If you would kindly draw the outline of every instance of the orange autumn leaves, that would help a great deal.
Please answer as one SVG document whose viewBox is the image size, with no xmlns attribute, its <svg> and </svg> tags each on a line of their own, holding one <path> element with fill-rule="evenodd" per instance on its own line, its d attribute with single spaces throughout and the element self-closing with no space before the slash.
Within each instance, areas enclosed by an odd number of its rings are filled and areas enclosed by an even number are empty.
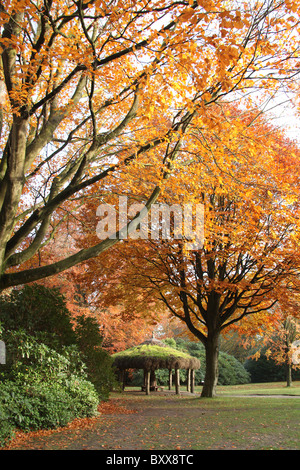
<svg viewBox="0 0 300 470">
<path fill-rule="evenodd" d="M 128 297 L 126 315 L 141 312 L 140 331 L 145 309 L 151 312 L 151 322 L 160 309 L 152 298 L 153 289 L 142 281 L 143 295 L 136 295 L 135 283 L 140 282 L 131 265 L 125 291 L 119 288 L 123 268 L 130 258 L 122 246 L 103 252 L 95 233 L 95 207 L 104 202 L 115 204 L 120 194 L 144 204 L 157 186 L 161 192 L 161 202 L 204 204 L 207 210 L 206 229 L 206 248 L 211 251 L 216 244 L 236 244 L 230 258 L 236 260 L 239 250 L 255 250 L 256 262 L 264 258 L 262 248 L 265 235 L 274 244 L 282 234 L 281 227 L 289 224 L 294 228 L 287 239 L 268 258 L 269 268 L 280 255 L 285 261 L 297 247 L 298 175 L 293 169 L 298 161 L 298 149 L 270 128 L 255 105 L 259 100 L 250 100 L 247 93 L 257 93 L 268 101 L 279 90 L 292 92 L 295 99 L 298 91 L 294 80 L 298 62 L 298 29 L 297 2 L 267 3 L 259 4 L 204 0 L 184 2 L 152 1 L 131 2 L 115 0 L 107 4 L 101 0 L 81 1 L 2 1 L 0 14 L 2 62 L 0 68 L 1 92 L 0 121 L 1 125 L 0 206 L 0 239 L 1 289 L 50 276 L 100 254 L 91 264 L 93 272 L 87 271 L 84 285 L 89 293 L 102 291 L 100 306 L 107 301 L 119 307 L 118 298 Z M 54 237 L 66 231 L 76 238 L 71 250 L 60 250 L 59 255 L 51 257 L 46 251 Z M 147 258 L 152 252 L 152 246 L 143 247 L 147 266 L 152 274 Z M 224 247 L 218 256 L 224 259 L 230 253 Z M 140 273 L 146 268 L 144 264 L 136 263 Z M 257 227 L 262 221 L 266 225 L 257 233 Z M 213 288 L 221 289 L 215 278 Z M 232 209 L 235 217 L 226 220 Z M 166 283 L 159 293 L 165 295 Z M 183 287 L 173 287 L 177 294 Z"/>
</svg>

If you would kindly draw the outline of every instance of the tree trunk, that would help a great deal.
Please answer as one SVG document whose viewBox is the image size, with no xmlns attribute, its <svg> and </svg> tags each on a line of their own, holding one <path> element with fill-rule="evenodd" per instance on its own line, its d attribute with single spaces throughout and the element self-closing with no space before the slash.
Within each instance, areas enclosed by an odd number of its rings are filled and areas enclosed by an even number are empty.
<svg viewBox="0 0 300 470">
<path fill-rule="evenodd" d="M 292 371 L 291 364 L 287 364 L 286 367 L 286 375 L 287 383 L 287 387 L 291 387 L 292 385 Z"/>
<path fill-rule="evenodd" d="M 218 367 L 219 345 L 219 332 L 214 332 L 213 334 L 209 334 L 205 343 L 206 357 L 206 370 L 203 388 L 202 390 L 201 397 L 206 397 L 211 398 L 216 395 L 216 388 L 218 380 Z"/>
</svg>

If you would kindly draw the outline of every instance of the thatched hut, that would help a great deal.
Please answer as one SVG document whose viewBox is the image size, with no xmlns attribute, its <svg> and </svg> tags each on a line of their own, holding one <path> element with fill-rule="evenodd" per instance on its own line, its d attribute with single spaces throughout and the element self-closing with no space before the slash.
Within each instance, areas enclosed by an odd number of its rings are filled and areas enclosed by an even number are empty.
<svg viewBox="0 0 300 470">
<path fill-rule="evenodd" d="M 125 371 L 129 369 L 144 369 L 144 384 L 142 388 L 148 395 L 151 390 L 158 390 L 155 377 L 155 371 L 158 369 L 169 369 L 169 389 L 172 389 L 172 377 L 173 369 L 175 372 L 175 384 L 176 394 L 180 393 L 179 369 L 185 369 L 188 371 L 187 376 L 187 390 L 194 393 L 194 371 L 200 368 L 200 361 L 196 358 L 191 356 L 185 352 L 172 348 L 162 342 L 153 338 L 144 342 L 139 345 L 113 355 L 114 365 L 120 370 L 123 377 L 123 389 L 125 386 Z"/>
</svg>

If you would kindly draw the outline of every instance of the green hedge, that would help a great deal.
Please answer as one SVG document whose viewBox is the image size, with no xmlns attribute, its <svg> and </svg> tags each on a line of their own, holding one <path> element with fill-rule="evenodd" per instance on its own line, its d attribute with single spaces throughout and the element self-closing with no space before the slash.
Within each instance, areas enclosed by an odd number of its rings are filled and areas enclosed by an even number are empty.
<svg viewBox="0 0 300 470">
<path fill-rule="evenodd" d="M 44 429 L 51 429 L 66 425 L 77 417 L 96 416 L 99 401 L 98 396 L 92 384 L 86 380 L 76 377 L 72 377 L 64 384 L 59 383 L 41 382 L 28 386 L 16 381 L 6 381 L 0 384 L 0 445 L 3 446 L 9 443 L 16 429 L 20 429 L 26 431 Z"/>
<path fill-rule="evenodd" d="M 106 350 L 102 350 L 102 338 L 98 322 L 94 318 L 82 316 L 76 318 L 76 324 L 72 325 L 72 318 L 63 295 L 55 288 L 50 288 L 37 284 L 33 284 L 20 288 L 13 289 L 8 295 L 0 296 L 0 330 L 2 325 L 3 333 L 1 338 L 7 343 L 8 352 L 7 356 L 10 363 L 14 362 L 22 356 L 22 364 L 26 365 L 26 357 L 32 345 L 32 341 L 28 343 L 26 335 L 34 339 L 41 344 L 38 354 L 45 355 L 47 347 L 60 353 L 66 354 L 66 348 L 74 352 L 70 362 L 74 365 L 72 369 L 76 369 L 81 359 L 84 364 L 87 379 L 94 384 L 101 400 L 107 400 L 111 389 L 116 385 L 115 376 L 112 366 L 112 359 Z M 54 371 L 56 366 L 61 367 L 61 358 L 57 361 L 57 354 L 47 355 L 47 360 Z M 35 364 L 31 373 L 35 374 Z M 82 375 L 82 371 L 78 371 L 78 375 Z"/>
<path fill-rule="evenodd" d="M 94 385 L 87 380 L 86 369 L 75 346 L 69 346 L 62 349 L 60 353 L 38 341 L 37 337 L 33 337 L 22 331 L 5 332 L 5 336 L 8 356 L 8 361 L 6 365 L 1 365 L 0 382 L 0 445 L 4 446 L 12 437 L 15 429 L 20 429 L 25 431 L 54 428 L 65 425 L 74 419 L 96 415 L 99 402 L 99 396 Z"/>
</svg>

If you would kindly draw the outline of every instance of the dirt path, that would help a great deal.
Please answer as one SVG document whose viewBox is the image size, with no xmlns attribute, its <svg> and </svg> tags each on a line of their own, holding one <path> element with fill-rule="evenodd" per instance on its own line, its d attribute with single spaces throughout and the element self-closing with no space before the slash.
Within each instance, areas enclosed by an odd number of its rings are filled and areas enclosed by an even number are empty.
<svg viewBox="0 0 300 470">
<path fill-rule="evenodd" d="M 146 404 L 144 400 L 135 399 L 134 401 L 118 400 L 111 399 L 108 403 L 103 403 L 99 409 L 101 415 L 95 418 L 76 420 L 69 426 L 55 430 L 38 431 L 27 434 L 18 432 L 16 439 L 4 450 L 129 450 L 136 450 L 153 448 L 150 421 L 158 421 L 162 424 L 172 414 L 172 420 L 190 416 L 195 417 L 195 409 L 187 410 L 169 405 L 174 401 L 174 397 L 161 399 L 158 408 L 150 401 Z M 167 446 L 173 438 L 171 431 L 168 435 L 162 436 L 162 442 Z M 157 422 L 154 427 L 160 426 Z M 199 415 L 204 414 L 199 410 Z"/>
</svg>

